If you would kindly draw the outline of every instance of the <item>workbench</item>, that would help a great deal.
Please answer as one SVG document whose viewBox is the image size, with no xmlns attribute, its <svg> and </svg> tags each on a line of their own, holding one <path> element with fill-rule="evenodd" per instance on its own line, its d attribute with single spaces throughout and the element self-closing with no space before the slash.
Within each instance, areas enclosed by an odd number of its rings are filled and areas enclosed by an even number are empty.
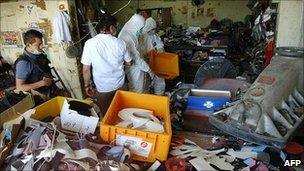
<svg viewBox="0 0 304 171">
<path fill-rule="evenodd" d="M 196 72 L 201 65 L 205 62 L 208 60 L 198 61 L 194 61 L 188 58 L 192 58 L 193 56 L 190 57 L 180 56 L 179 55 L 180 74 L 180 81 L 181 81 L 185 83 L 193 83 Z M 168 52 L 176 53 L 179 51 L 188 50 L 192 50 L 192 55 L 197 51 L 209 52 L 214 49 L 224 49 L 226 52 L 226 57 L 228 53 L 228 46 L 226 45 L 215 46 L 211 45 L 193 46 L 195 45 L 177 45 L 175 46 L 165 46 L 165 51 Z"/>
</svg>

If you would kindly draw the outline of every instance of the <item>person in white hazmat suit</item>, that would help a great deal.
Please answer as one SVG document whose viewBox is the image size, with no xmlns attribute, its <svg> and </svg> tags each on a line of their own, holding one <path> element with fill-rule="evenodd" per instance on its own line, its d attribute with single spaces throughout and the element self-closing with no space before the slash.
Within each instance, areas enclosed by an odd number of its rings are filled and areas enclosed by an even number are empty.
<svg viewBox="0 0 304 171">
<path fill-rule="evenodd" d="M 130 91 L 141 93 L 148 93 L 149 91 L 149 87 L 146 83 L 145 73 L 148 73 L 152 79 L 154 77 L 154 73 L 153 72 L 150 68 L 149 66 L 143 58 L 141 58 L 140 53 L 139 43 L 138 39 L 140 35 L 145 24 L 145 20 L 142 16 L 138 14 L 134 14 L 124 26 L 117 37 L 122 40 L 126 43 L 126 45 L 132 59 L 132 65 L 128 67 L 126 67 L 126 73 L 128 81 L 129 81 L 128 86 Z"/>
<path fill-rule="evenodd" d="M 141 54 L 147 62 L 149 59 L 149 53 L 154 50 L 158 53 L 159 52 L 164 52 L 164 45 L 160 38 L 155 32 L 155 30 L 157 26 L 156 21 L 151 17 L 150 17 L 146 19 L 145 25 L 143 28 L 143 33 L 140 37 L 140 42 L 139 40 L 140 48 L 140 52 Z M 153 86 L 154 90 L 154 94 L 161 95 L 163 95 L 165 90 L 165 80 L 157 76 L 154 76 L 151 85 Z M 148 83 L 148 80 L 147 76 L 146 74 L 146 79 Z"/>
<path fill-rule="evenodd" d="M 146 19 L 145 25 L 143 28 L 143 33 L 141 37 L 141 41 L 142 45 L 141 47 L 143 52 L 146 53 L 150 52 L 151 50 L 155 50 L 158 52 L 164 52 L 164 46 L 163 42 L 162 42 L 160 37 L 155 33 L 155 30 L 157 26 L 156 21 L 151 17 L 150 17 Z"/>
</svg>

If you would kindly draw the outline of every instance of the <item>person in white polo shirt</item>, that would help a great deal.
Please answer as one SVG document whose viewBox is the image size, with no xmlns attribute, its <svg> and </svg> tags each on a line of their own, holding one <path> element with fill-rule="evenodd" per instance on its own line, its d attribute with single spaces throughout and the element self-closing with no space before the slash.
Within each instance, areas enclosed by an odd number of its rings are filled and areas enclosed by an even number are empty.
<svg viewBox="0 0 304 171">
<path fill-rule="evenodd" d="M 119 39 L 115 37 L 117 30 L 117 20 L 115 17 L 108 15 L 104 15 L 101 19 L 99 24 L 100 28 L 100 33 L 94 37 L 86 41 L 84 46 L 83 51 L 81 62 L 83 65 L 83 75 L 86 95 L 97 98 L 97 104 L 99 107 L 103 116 L 106 112 L 113 98 L 116 91 L 123 88 L 125 82 L 125 78 L 124 65 L 131 65 L 131 59 L 125 43 L 124 41 Z M 93 81 L 96 87 L 97 93 L 93 88 L 91 84 L 91 77 L 93 77 Z"/>
</svg>

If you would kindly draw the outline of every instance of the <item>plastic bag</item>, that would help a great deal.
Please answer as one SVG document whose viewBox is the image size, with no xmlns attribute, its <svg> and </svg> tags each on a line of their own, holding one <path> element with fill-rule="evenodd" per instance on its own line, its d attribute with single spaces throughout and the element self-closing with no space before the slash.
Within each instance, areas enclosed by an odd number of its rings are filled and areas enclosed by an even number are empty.
<svg viewBox="0 0 304 171">
<path fill-rule="evenodd" d="M 165 91 L 165 87 L 166 87 L 165 81 L 164 79 L 159 77 L 155 75 L 152 81 L 152 85 L 154 89 L 154 94 L 159 95 L 163 95 Z"/>
</svg>

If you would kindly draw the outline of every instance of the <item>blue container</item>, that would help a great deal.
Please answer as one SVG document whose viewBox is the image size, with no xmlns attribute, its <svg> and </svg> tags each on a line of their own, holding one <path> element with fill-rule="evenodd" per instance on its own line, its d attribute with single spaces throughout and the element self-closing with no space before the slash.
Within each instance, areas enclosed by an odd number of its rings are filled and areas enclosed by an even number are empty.
<svg viewBox="0 0 304 171">
<path fill-rule="evenodd" d="M 222 109 L 224 105 L 225 105 L 230 102 L 230 99 L 225 97 L 217 97 L 199 96 L 189 96 L 188 98 L 188 102 L 187 109 L 190 110 L 194 110 L 213 111 Z"/>
</svg>

